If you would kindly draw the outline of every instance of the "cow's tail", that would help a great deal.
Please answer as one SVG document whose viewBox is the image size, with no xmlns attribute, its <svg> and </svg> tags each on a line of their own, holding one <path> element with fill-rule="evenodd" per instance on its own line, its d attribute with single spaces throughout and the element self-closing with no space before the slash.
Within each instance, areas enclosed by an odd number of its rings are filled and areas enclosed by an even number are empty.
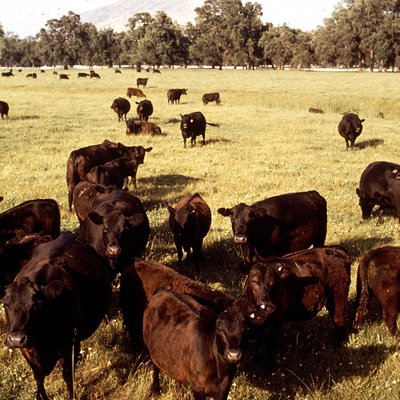
<svg viewBox="0 0 400 400">
<path fill-rule="evenodd" d="M 206 124 L 211 126 L 218 127 L 221 125 L 217 123 L 212 123 L 206 122 Z"/>
<path fill-rule="evenodd" d="M 358 328 L 362 326 L 365 316 L 367 312 L 367 308 L 370 294 L 369 292 L 368 275 L 368 269 L 371 258 L 370 254 L 367 254 L 361 257 L 357 275 L 357 289 L 355 303 L 356 313 L 354 323 L 354 327 Z"/>
<path fill-rule="evenodd" d="M 72 209 L 73 191 L 76 185 L 79 181 L 75 166 L 76 155 L 75 151 L 73 151 L 67 161 L 67 172 L 66 177 L 68 192 L 68 200 L 69 210 L 72 211 Z"/>
</svg>

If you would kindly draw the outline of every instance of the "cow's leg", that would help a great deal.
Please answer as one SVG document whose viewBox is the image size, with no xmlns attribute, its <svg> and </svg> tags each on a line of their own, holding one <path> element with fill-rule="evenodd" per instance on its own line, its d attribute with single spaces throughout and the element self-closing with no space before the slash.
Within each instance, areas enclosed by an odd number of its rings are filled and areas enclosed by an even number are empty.
<svg viewBox="0 0 400 400">
<path fill-rule="evenodd" d="M 151 390 L 152 395 L 159 395 L 160 393 L 160 387 L 159 378 L 160 370 L 154 363 L 153 366 L 153 379 L 152 383 Z"/>
<path fill-rule="evenodd" d="M 394 336 L 400 336 L 397 326 L 397 314 L 399 302 L 399 297 L 396 293 L 396 295 L 390 297 L 384 298 L 379 298 L 380 303 L 382 304 L 383 314 L 383 318 L 387 326 L 390 333 Z"/>
<path fill-rule="evenodd" d="M 347 291 L 343 291 L 343 293 L 335 292 L 331 293 L 327 300 L 326 308 L 327 308 L 330 315 L 334 323 L 336 333 L 335 337 L 337 338 L 340 343 L 346 340 L 347 333 L 346 330 L 345 311 L 345 307 L 347 300 Z"/>
<path fill-rule="evenodd" d="M 205 145 L 205 133 L 203 133 L 202 135 L 203 141 L 202 139 L 202 144 Z"/>
<path fill-rule="evenodd" d="M 381 206 L 378 211 L 378 219 L 376 224 L 379 225 L 383 224 L 384 221 L 383 216 L 384 210 Z"/>
<path fill-rule="evenodd" d="M 201 257 L 202 259 L 202 240 L 201 240 L 193 246 L 193 258 L 195 266 L 195 272 L 197 277 L 199 277 L 200 273 L 200 266 L 199 268 Z"/>
</svg>

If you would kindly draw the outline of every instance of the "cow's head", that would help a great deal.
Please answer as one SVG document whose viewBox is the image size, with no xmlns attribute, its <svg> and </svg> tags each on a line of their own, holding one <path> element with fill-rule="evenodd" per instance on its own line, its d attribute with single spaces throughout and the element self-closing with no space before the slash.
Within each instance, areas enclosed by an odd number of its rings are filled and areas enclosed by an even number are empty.
<svg viewBox="0 0 400 400">
<path fill-rule="evenodd" d="M 282 296 L 281 286 L 285 279 L 289 279 L 293 274 L 290 268 L 285 261 L 279 260 L 274 257 L 270 257 L 261 262 L 256 264 L 251 268 L 245 284 L 244 295 L 250 300 L 254 302 L 258 309 L 263 310 L 267 318 L 275 313 L 277 307 L 276 306 L 282 299 L 279 297 Z"/>
<path fill-rule="evenodd" d="M 234 236 L 234 241 L 239 244 L 246 244 L 248 239 L 249 226 L 255 218 L 255 214 L 251 207 L 243 203 L 241 203 L 231 208 L 220 208 L 216 211 L 223 216 L 230 217 Z"/>
<path fill-rule="evenodd" d="M 264 312 L 257 309 L 256 305 L 245 298 L 241 298 L 236 300 L 225 310 L 218 316 L 216 323 L 216 341 L 218 352 L 223 358 L 227 362 L 234 364 L 238 363 L 242 356 L 242 346 L 248 334 L 253 326 L 261 324 L 265 321 Z"/>
<path fill-rule="evenodd" d="M 117 264 L 120 257 L 126 246 L 130 246 L 133 244 L 128 242 L 130 237 L 131 239 L 132 232 L 144 222 L 144 214 L 140 213 L 129 214 L 125 215 L 123 211 L 117 208 L 112 211 L 108 212 L 103 216 L 95 212 L 89 212 L 88 217 L 94 224 L 102 226 L 102 241 L 104 252 L 103 256 L 106 257 L 109 264 L 113 269 L 117 268 Z"/>
<path fill-rule="evenodd" d="M 6 288 L 6 292 L 3 301 L 6 314 L 7 326 L 6 346 L 13 348 L 29 348 L 38 341 L 55 340 L 56 332 L 68 325 L 68 315 L 72 318 L 70 313 L 66 313 L 67 307 L 72 303 L 64 299 L 71 299 L 71 292 L 61 280 L 52 280 L 44 284 L 33 282 L 24 277 L 19 283 L 15 281 Z"/>
<path fill-rule="evenodd" d="M 153 149 L 152 147 L 145 148 L 142 146 L 132 146 L 128 147 L 124 146 L 125 148 L 125 156 L 131 159 L 135 159 L 138 164 L 142 164 L 144 161 L 145 154 Z"/>
</svg>

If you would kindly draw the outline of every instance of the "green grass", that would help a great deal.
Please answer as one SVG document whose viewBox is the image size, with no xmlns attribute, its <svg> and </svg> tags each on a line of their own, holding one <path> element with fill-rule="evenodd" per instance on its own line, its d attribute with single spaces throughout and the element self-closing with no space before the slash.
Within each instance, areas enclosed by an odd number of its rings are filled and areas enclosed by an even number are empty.
<svg viewBox="0 0 400 400">
<path fill-rule="evenodd" d="M 100 80 L 78 79 L 76 70 L 70 70 L 70 81 L 60 80 L 49 71 L 32 80 L 25 78 L 27 71 L 1 79 L 0 99 L 10 104 L 9 119 L 0 120 L 0 195 L 4 196 L 0 212 L 28 199 L 49 197 L 56 199 L 61 208 L 62 230 L 77 230 L 77 217 L 67 209 L 66 162 L 71 150 L 108 139 L 130 145 L 154 146 L 138 172 L 138 196 L 142 199 L 150 220 L 151 234 L 145 258 L 176 267 L 176 251 L 167 224 L 167 205 L 190 193 L 199 192 L 209 204 L 213 214 L 212 226 L 204 245 L 203 277 L 206 284 L 239 295 L 244 279 L 236 267 L 240 259 L 239 249 L 232 243 L 230 222 L 215 211 L 220 207 L 230 207 L 240 202 L 250 203 L 270 196 L 289 192 L 316 189 L 328 200 L 328 230 L 326 244 L 342 244 L 352 255 L 352 282 L 349 300 L 349 321 L 355 290 L 355 277 L 360 255 L 371 248 L 385 244 L 399 245 L 399 223 L 395 217 L 387 216 L 383 225 L 376 227 L 376 217 L 362 223 L 356 190 L 362 172 L 370 162 L 381 160 L 399 162 L 400 134 L 399 74 L 330 72 L 214 70 L 180 69 L 163 70 L 161 75 L 136 72 L 124 69 L 121 75 L 102 68 Z M 398 398 L 400 389 L 400 354 L 396 343 L 380 320 L 368 322 L 363 329 L 352 334 L 348 344 L 340 348 L 334 347 L 332 326 L 326 313 L 321 313 L 315 320 L 283 326 L 278 345 L 278 365 L 268 372 L 247 358 L 240 366 L 230 393 L 230 399 L 332 399 L 357 400 Z M 76 389 L 80 399 L 142 399 L 147 395 L 151 380 L 151 369 L 148 363 L 140 364 L 131 354 L 121 318 L 118 313 L 107 323 L 103 322 L 97 332 L 82 344 L 83 354 L 76 371 Z M 110 108 L 113 99 L 125 95 L 127 86 L 135 87 L 137 76 L 149 76 L 148 88 L 142 89 L 154 106 L 154 114 L 150 120 L 159 125 L 165 134 L 161 136 L 125 136 L 125 123 L 118 123 L 116 115 Z M 32 399 L 35 386 L 32 373 L 20 354 L 0 344 L 0 399 Z M 180 114 L 202 110 L 208 122 L 219 123 L 219 127 L 207 127 L 205 146 L 184 149 L 179 127 Z M 363 134 L 357 139 L 355 151 L 346 151 L 344 141 L 337 132 L 337 126 L 344 111 L 358 112 L 365 120 Z M 46 381 L 47 392 L 53 399 L 66 399 L 66 390 L 58 366 Z M 188 96 L 182 96 L 180 105 L 167 105 L 166 91 L 174 87 L 188 88 Z M 172 381 L 163 376 L 161 399 L 176 399 L 177 392 Z M 220 91 L 223 104 L 201 104 L 202 93 Z M 5 340 L 5 316 L 0 310 L 0 343 Z M 310 106 L 325 110 L 323 115 L 307 113 Z M 135 117 L 134 99 L 129 117 Z M 376 118 L 379 111 L 384 113 L 385 119 Z"/>
</svg>

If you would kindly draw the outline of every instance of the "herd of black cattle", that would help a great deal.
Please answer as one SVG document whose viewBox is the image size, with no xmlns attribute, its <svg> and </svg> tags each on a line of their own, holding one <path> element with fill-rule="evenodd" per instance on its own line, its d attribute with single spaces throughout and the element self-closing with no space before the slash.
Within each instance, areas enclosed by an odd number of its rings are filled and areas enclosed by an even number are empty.
<svg viewBox="0 0 400 400">
<path fill-rule="evenodd" d="M 350 256 L 343 247 L 324 246 L 327 230 L 327 202 L 317 191 L 281 194 L 249 205 L 241 203 L 229 208 L 220 207 L 216 212 L 231 219 L 234 242 L 241 247 L 243 258 L 241 268 L 247 275 L 243 296 L 237 298 L 188 277 L 164 265 L 142 259 L 150 234 L 150 225 L 142 201 L 127 190 L 129 177 L 136 188 L 136 170 L 152 147 L 130 146 L 105 140 L 105 142 L 72 151 L 67 161 L 68 209 L 74 208 L 79 221 L 79 237 L 68 232 L 60 234 L 60 212 L 57 202 L 51 199 L 39 199 L 27 201 L 0 214 L 0 291 L 7 319 L 6 346 L 19 348 L 33 371 L 37 387 L 37 399 L 48 400 L 43 381 L 61 358 L 64 376 L 70 397 L 74 399 L 73 370 L 80 351 L 80 343 L 96 330 L 109 308 L 113 281 L 120 273 L 120 306 L 134 351 L 148 354 L 154 365 L 152 393 L 159 393 L 159 372 L 163 371 L 178 382 L 188 384 L 197 399 L 206 398 L 227 399 L 237 365 L 245 348 L 251 347 L 259 360 L 273 361 L 276 338 L 280 327 L 286 321 L 308 320 L 326 306 L 335 328 L 335 337 L 340 343 L 348 339 L 349 325 L 345 312 L 350 286 Z M 391 334 L 399 335 L 396 323 L 399 296 L 400 247 L 386 246 L 371 250 L 361 257 L 357 280 L 355 327 L 362 326 L 370 293 L 376 296 L 383 308 L 383 317 Z M 172 231 L 180 265 L 185 251 L 189 260 L 190 252 L 199 277 L 203 241 L 211 226 L 211 210 L 203 198 L 196 193 L 179 200 L 175 207 L 169 206 L 169 226 Z M 363 220 L 370 217 L 374 206 L 379 205 L 379 223 L 386 209 L 395 208 L 400 220 L 400 165 L 379 161 L 370 164 L 362 174 L 357 192 Z M 339 134 L 345 138 L 347 148 L 352 146 L 362 130 L 362 121 L 354 114 L 345 114 L 339 125 Z M 206 121 L 192 116 L 187 120 L 182 116 L 181 128 L 185 143 L 189 137 L 194 146 L 196 135 L 204 135 Z M 112 105 L 120 120 L 127 112 L 119 98 Z M 7 115 L 9 107 L 0 102 L 0 113 Z M 186 135 L 192 119 L 197 127 Z M 127 95 L 141 95 L 129 87 Z M 173 101 L 173 93 L 168 92 L 168 102 Z M 212 100 L 219 103 L 219 95 Z"/>
</svg>

